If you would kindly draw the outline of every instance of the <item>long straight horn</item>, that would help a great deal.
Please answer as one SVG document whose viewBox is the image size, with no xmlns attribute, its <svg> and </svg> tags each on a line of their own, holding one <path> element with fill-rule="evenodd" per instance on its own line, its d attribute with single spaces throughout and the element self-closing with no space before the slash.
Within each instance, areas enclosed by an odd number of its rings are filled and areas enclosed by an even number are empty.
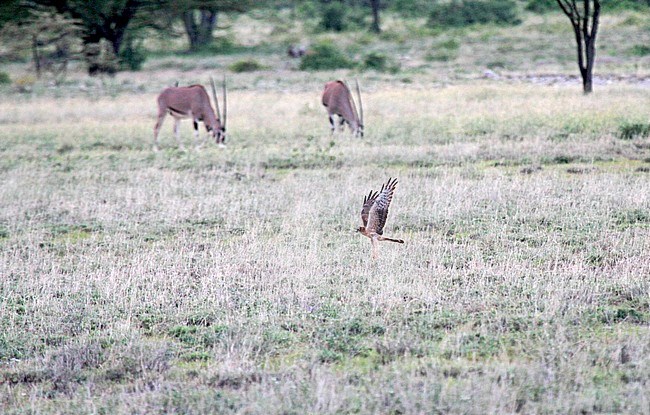
<svg viewBox="0 0 650 415">
<path fill-rule="evenodd" d="M 350 101 L 353 108 L 354 114 L 354 115 L 357 119 L 358 123 L 361 124 L 361 121 L 359 117 L 359 113 L 358 113 L 356 104 L 355 100 L 352 95 L 351 89 L 348 84 L 346 80 L 344 83 L 347 90 Z"/>
<path fill-rule="evenodd" d="M 214 81 L 212 75 L 210 78 L 211 87 L 213 98 L 214 99 L 217 113 L 217 116 L 221 122 L 221 114 L 219 106 L 218 99 L 216 93 L 216 89 Z"/>
<path fill-rule="evenodd" d="M 226 127 L 227 113 L 227 93 L 226 82 L 225 73 L 223 76 L 222 90 L 223 94 L 223 106 L 224 104 L 223 120 L 222 127 L 225 131 Z"/>
<path fill-rule="evenodd" d="M 358 80 L 355 79 L 356 88 L 358 101 L 359 103 L 359 112 L 360 122 L 362 125 L 364 124 L 363 119 L 363 108 L 361 98 L 359 85 Z"/>
</svg>

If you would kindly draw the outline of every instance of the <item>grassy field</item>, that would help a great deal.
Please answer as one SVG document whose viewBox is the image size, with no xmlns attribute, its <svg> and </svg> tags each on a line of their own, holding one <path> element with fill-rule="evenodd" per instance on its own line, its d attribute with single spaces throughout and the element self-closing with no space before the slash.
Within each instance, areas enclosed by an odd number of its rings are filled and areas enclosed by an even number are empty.
<svg viewBox="0 0 650 415">
<path fill-rule="evenodd" d="M 178 151 L 168 118 L 161 134 L 162 152 L 152 152 L 156 92 L 176 79 L 205 82 L 214 71 L 184 56 L 158 57 L 140 74 L 120 74 L 116 79 L 89 79 L 78 73 L 57 89 L 38 82 L 28 95 L 4 88 L 0 105 L 0 410 L 7 414 L 70 413 L 206 413 L 289 414 L 546 413 L 551 414 L 650 413 L 650 186 L 650 137 L 642 131 L 650 122 L 650 89 L 623 81 L 597 86 L 594 95 L 583 97 L 577 83 L 541 87 L 527 82 L 436 76 L 435 63 L 425 69 L 389 74 L 343 72 L 310 74 L 278 68 L 281 62 L 256 54 L 273 69 L 251 74 L 229 74 L 229 138 L 226 150 L 209 143 L 195 150 L 188 120 L 180 128 L 188 151 Z M 366 137 L 355 140 L 348 132 L 330 137 L 326 113 L 318 101 L 323 82 L 336 76 L 360 77 L 364 91 Z M 356 233 L 363 196 L 391 177 L 399 179 L 385 234 L 406 240 L 405 245 L 383 244 L 380 261 L 370 261 L 370 242 Z M 245 54 L 205 59 L 221 69 Z M 648 73 L 647 57 L 636 59 L 637 75 Z M 528 60 L 520 58 L 515 73 L 528 75 Z M 571 66 L 554 60 L 555 73 L 568 73 Z M 195 62 L 187 70 L 173 69 L 180 61 Z M 606 73 L 624 74 L 629 61 Z M 480 74 L 482 66 L 470 63 L 468 73 Z"/>
</svg>

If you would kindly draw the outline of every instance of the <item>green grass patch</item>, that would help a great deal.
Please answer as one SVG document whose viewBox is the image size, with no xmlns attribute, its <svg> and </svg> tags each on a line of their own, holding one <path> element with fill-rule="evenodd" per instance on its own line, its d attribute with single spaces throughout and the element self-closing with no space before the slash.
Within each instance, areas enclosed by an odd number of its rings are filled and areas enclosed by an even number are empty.
<svg viewBox="0 0 650 415">
<path fill-rule="evenodd" d="M 619 138 L 625 140 L 629 140 L 637 138 L 644 138 L 650 136 L 650 123 L 623 123 L 619 128 L 618 134 Z"/>
<path fill-rule="evenodd" d="M 247 59 L 242 60 L 232 63 L 234 64 L 229 65 L 229 70 L 236 73 L 251 72 L 259 71 L 267 68 L 258 61 L 252 58 Z"/>
<path fill-rule="evenodd" d="M 323 42 L 314 45 L 306 55 L 302 57 L 299 68 L 302 70 L 329 70 L 345 68 L 352 68 L 355 64 L 347 56 L 336 47 L 334 43 L 328 42 Z"/>
<path fill-rule="evenodd" d="M 639 44 L 635 45 L 631 48 L 630 53 L 633 56 L 639 56 L 641 57 L 650 55 L 650 46 L 645 44 Z"/>
</svg>

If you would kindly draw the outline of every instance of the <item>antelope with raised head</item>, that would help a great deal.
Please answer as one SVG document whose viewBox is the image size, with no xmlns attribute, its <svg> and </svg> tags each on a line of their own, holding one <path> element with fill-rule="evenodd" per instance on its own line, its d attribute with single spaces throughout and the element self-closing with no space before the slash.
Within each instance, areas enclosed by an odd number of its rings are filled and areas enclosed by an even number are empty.
<svg viewBox="0 0 650 415">
<path fill-rule="evenodd" d="M 169 87 L 163 90 L 157 98 L 158 108 L 158 116 L 154 131 L 154 149 L 158 151 L 158 135 L 166 114 L 170 114 L 174 119 L 174 131 L 179 147 L 183 148 L 179 131 L 180 119 L 191 118 L 193 122 L 195 139 L 198 147 L 199 141 L 198 121 L 203 122 L 208 133 L 214 138 L 216 143 L 221 146 L 225 146 L 226 128 L 227 102 L 226 84 L 224 76 L 222 87 L 224 110 L 222 119 L 216 92 L 216 88 L 212 76 L 210 78 L 212 93 L 216 108 L 216 115 L 206 90 L 202 85 L 193 85 L 182 87 Z"/>
<path fill-rule="evenodd" d="M 355 80 L 356 86 L 357 98 L 359 105 L 359 112 L 357 112 L 357 108 L 349 88 L 345 82 L 338 80 L 326 83 L 322 97 L 322 103 L 326 108 L 328 113 L 332 135 L 336 128 L 334 115 L 339 116 L 339 124 L 342 128 L 346 122 L 356 137 L 363 137 L 363 110 L 358 81 Z"/>
</svg>

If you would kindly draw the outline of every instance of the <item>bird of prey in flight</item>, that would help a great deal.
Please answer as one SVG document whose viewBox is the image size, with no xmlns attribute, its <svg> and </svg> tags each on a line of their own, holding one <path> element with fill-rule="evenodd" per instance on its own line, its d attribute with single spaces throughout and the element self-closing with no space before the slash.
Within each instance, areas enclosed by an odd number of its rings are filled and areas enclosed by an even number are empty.
<svg viewBox="0 0 650 415">
<path fill-rule="evenodd" d="M 373 259 L 378 259 L 377 246 L 377 241 L 389 241 L 399 243 L 405 243 L 400 239 L 395 239 L 383 236 L 383 229 L 387 219 L 388 211 L 397 183 L 397 179 L 391 179 L 384 184 L 379 192 L 374 192 L 371 190 L 369 194 L 365 196 L 361 213 L 361 218 L 364 225 L 357 229 L 361 234 L 371 239 L 372 247 L 372 255 Z"/>
</svg>

